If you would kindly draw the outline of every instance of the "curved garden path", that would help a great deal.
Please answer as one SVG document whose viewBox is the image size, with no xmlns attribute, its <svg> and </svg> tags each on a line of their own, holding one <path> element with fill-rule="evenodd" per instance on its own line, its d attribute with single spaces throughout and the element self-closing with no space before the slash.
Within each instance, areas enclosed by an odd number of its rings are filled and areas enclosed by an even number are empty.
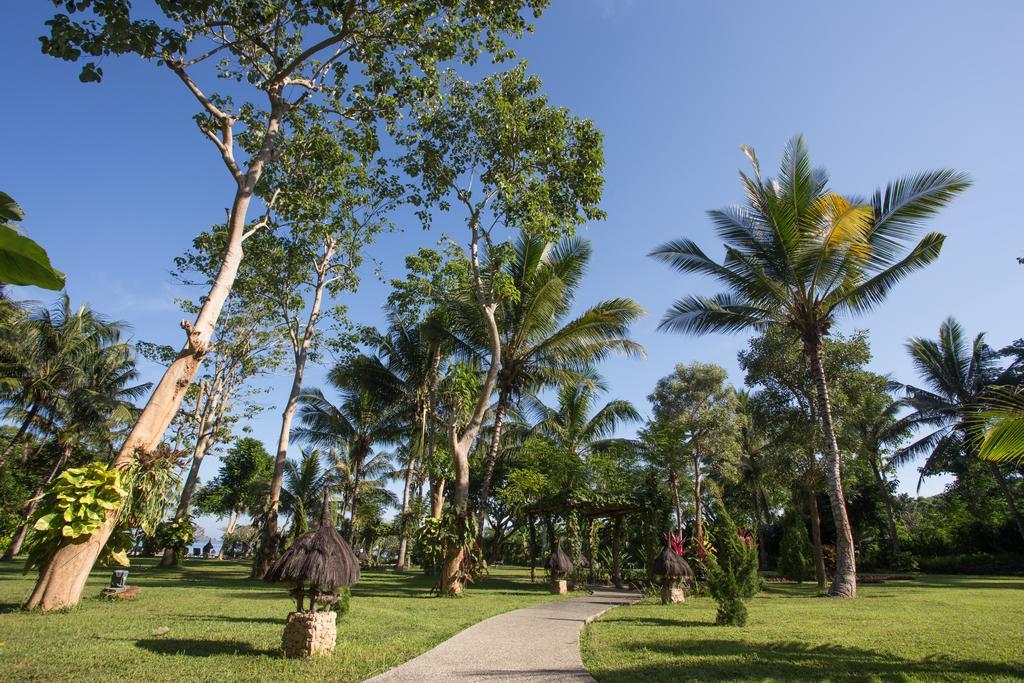
<svg viewBox="0 0 1024 683">
<path fill-rule="evenodd" d="M 374 683 L 393 683 L 407 681 L 594 681 L 583 665 L 579 649 L 580 631 L 584 625 L 612 607 L 633 603 L 641 597 L 637 592 L 598 587 L 588 596 L 538 605 L 497 615 L 472 626 L 423 654 L 370 680 Z"/>
</svg>

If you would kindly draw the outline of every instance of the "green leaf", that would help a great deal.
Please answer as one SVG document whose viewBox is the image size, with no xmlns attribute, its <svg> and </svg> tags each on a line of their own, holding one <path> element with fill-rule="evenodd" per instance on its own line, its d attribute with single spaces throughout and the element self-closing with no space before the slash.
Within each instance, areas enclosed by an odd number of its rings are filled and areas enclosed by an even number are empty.
<svg viewBox="0 0 1024 683">
<path fill-rule="evenodd" d="M 20 221 L 24 220 L 24 212 L 14 199 L 5 193 L 0 191 L 0 221 Z"/>
<path fill-rule="evenodd" d="M 33 527 L 36 531 L 42 531 L 49 530 L 57 515 L 56 513 L 50 513 L 39 518 Z"/>
<path fill-rule="evenodd" d="M 21 235 L 8 225 L 0 225 L 0 284 L 31 285 L 52 290 L 61 290 L 65 283 L 65 275 L 53 268 L 45 251 L 34 241 Z"/>
</svg>

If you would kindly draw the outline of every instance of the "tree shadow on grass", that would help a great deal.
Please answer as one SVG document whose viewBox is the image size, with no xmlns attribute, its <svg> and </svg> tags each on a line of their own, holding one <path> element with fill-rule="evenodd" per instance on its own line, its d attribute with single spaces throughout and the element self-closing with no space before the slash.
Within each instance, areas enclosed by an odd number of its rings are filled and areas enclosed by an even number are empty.
<svg viewBox="0 0 1024 683">
<path fill-rule="evenodd" d="M 714 621 L 683 620 L 668 618 L 646 617 L 620 616 L 617 614 L 607 623 L 615 623 L 630 622 L 645 625 L 662 626 L 675 628 L 682 627 L 699 627 L 714 626 Z"/>
<path fill-rule="evenodd" d="M 188 621 L 215 622 L 242 623 L 265 624 L 277 624 L 283 626 L 286 622 L 286 618 L 266 617 L 243 617 L 220 615 L 178 615 L 178 618 Z"/>
<path fill-rule="evenodd" d="M 678 641 L 645 639 L 629 645 L 628 649 L 639 652 L 653 652 L 674 657 L 673 661 L 601 672 L 610 680 L 762 680 L 768 677 L 786 680 L 865 680 L 904 681 L 911 678 L 928 679 L 970 675 L 985 678 L 999 676 L 1024 677 L 1024 667 L 1019 664 L 1007 664 L 941 657 L 918 659 L 903 659 L 890 652 L 878 652 L 861 648 L 832 645 L 816 646 L 801 642 L 753 643 L 737 640 L 689 639 Z"/>
<path fill-rule="evenodd" d="M 260 649 L 247 642 L 232 640 L 167 639 L 163 638 L 140 639 L 134 643 L 136 647 L 161 655 L 182 655 L 192 657 L 206 657 L 224 655 L 266 656 L 276 657 L 280 654 L 275 650 Z"/>
<path fill-rule="evenodd" d="M 279 590 L 255 589 L 248 591 L 239 591 L 222 593 L 223 597 L 239 599 L 277 599 L 289 601 L 294 606 L 294 600 L 288 596 L 288 590 L 291 590 L 287 586 L 282 585 Z"/>
</svg>

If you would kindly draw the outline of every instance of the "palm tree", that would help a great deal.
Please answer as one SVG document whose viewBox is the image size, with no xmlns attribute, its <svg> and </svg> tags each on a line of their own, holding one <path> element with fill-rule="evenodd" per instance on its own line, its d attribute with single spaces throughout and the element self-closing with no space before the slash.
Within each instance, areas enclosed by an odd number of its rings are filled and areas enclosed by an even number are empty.
<svg viewBox="0 0 1024 683">
<path fill-rule="evenodd" d="M 99 332 L 89 329 L 93 322 L 91 313 L 85 308 L 70 312 L 66 297 L 57 311 L 41 313 L 36 319 L 39 327 L 51 326 L 68 327 L 54 334 L 52 330 L 47 335 L 52 337 L 64 333 L 74 336 L 85 333 L 92 342 L 74 342 L 80 347 L 74 355 L 75 371 L 55 373 L 51 376 L 61 375 L 68 381 L 49 385 L 49 391 L 36 394 L 36 410 L 32 421 L 41 437 L 40 454 L 48 443 L 55 460 L 47 466 L 49 474 L 38 483 L 33 494 L 22 511 L 26 519 L 34 512 L 44 488 L 63 470 L 74 452 L 79 449 L 104 458 L 112 457 L 116 445 L 113 439 L 131 424 L 136 412 L 134 401 L 148 391 L 150 384 L 135 384 L 138 374 L 133 353 L 129 345 L 117 341 L 119 330 L 117 325 L 103 326 Z M 19 552 L 27 532 L 27 525 L 23 525 L 16 533 L 3 559 L 12 559 Z"/>
<path fill-rule="evenodd" d="M 291 528 L 293 541 L 309 530 L 310 519 L 319 512 L 325 486 L 328 480 L 321 461 L 320 451 L 316 450 L 300 450 L 301 458 L 298 462 L 290 459 L 286 461 L 284 473 L 284 484 L 281 497 L 282 511 L 291 515 Z"/>
<path fill-rule="evenodd" d="M 431 456 L 437 444 L 436 391 L 441 364 L 446 351 L 443 336 L 435 321 L 429 319 L 418 324 L 403 323 L 397 316 L 392 316 L 388 330 L 384 334 L 372 333 L 367 344 L 374 349 L 374 354 L 356 357 L 350 368 L 352 381 L 384 402 L 393 404 L 397 412 L 405 414 L 407 437 L 404 449 L 404 484 L 399 528 L 400 540 L 396 571 L 405 569 L 410 525 L 409 517 L 414 476 L 418 466 L 422 466 Z M 437 482 L 432 482 L 432 488 L 437 486 Z"/>
<path fill-rule="evenodd" d="M 630 440 L 612 437 L 620 426 L 641 420 L 641 416 L 630 401 L 618 399 L 609 401 L 595 411 L 597 395 L 603 388 L 600 382 L 590 373 L 591 382 L 560 387 L 557 393 L 557 408 L 551 408 L 534 397 L 528 397 L 527 409 L 536 418 L 528 435 L 545 439 L 562 451 L 576 455 L 581 461 L 586 461 L 594 451 L 617 444 L 632 444 Z"/>
<path fill-rule="evenodd" d="M 360 482 L 365 464 L 373 453 L 374 445 L 395 445 L 401 436 L 404 424 L 402 412 L 393 404 L 388 404 L 364 388 L 352 388 L 351 367 L 342 363 L 330 371 L 327 380 L 340 394 L 341 400 L 336 404 L 331 403 L 319 389 L 304 389 L 300 395 L 298 415 L 299 425 L 292 428 L 292 437 L 312 447 L 346 453 L 349 466 L 354 478 L 352 497 L 347 500 L 345 506 L 350 512 L 349 543 L 354 540 L 355 518 Z"/>
<path fill-rule="evenodd" d="M 900 179 L 875 192 L 868 204 L 830 191 L 825 170 L 813 168 L 802 136 L 788 142 L 777 179 L 763 179 L 754 150 L 743 147 L 753 166 L 753 178 L 741 173 L 747 200 L 746 205 L 709 212 L 719 237 L 725 242 L 725 261 L 718 264 L 689 239 L 674 240 L 655 249 L 651 255 L 683 272 L 710 275 L 726 286 L 727 291 L 711 297 L 691 296 L 678 300 L 662 319 L 659 329 L 699 334 L 783 327 L 798 332 L 816 384 L 817 411 L 825 439 L 826 472 L 836 529 L 837 567 L 829 595 L 852 598 L 856 593 L 854 545 L 843 493 L 839 454 L 822 357 L 822 345 L 840 313 L 865 313 L 882 302 L 899 281 L 937 259 L 945 236 L 932 231 L 911 247 L 907 242 L 925 223 L 971 183 L 967 175 L 954 170 L 938 170 Z"/>
<path fill-rule="evenodd" d="M 896 523 L 894 495 L 885 471 L 893 466 L 893 462 L 885 456 L 891 452 L 909 436 L 910 430 L 907 422 L 899 417 L 903 404 L 892 400 L 888 393 L 869 393 L 855 404 L 848 420 L 859 446 L 859 455 L 868 462 L 886 510 L 891 550 L 894 555 L 900 553 L 900 542 Z"/>
<path fill-rule="evenodd" d="M 72 393 L 87 387 L 90 379 L 86 371 L 96 361 L 95 356 L 102 349 L 117 344 L 125 324 L 107 320 L 85 306 L 73 310 L 68 296 L 64 295 L 52 308 L 40 308 L 27 316 L 15 315 L 16 324 L 7 329 L 0 339 L 0 401 L 10 406 L 4 418 L 19 415 L 19 429 L 0 455 L 0 466 L 4 463 L 25 434 L 41 422 L 38 418 L 43 411 L 62 410 L 61 404 L 69 400 Z"/>
<path fill-rule="evenodd" d="M 903 419 L 909 427 L 926 428 L 927 434 L 895 453 L 894 462 L 898 465 L 908 464 L 923 455 L 927 457 L 920 468 L 921 478 L 944 471 L 958 472 L 960 459 L 978 457 L 980 444 L 974 437 L 978 410 L 983 410 L 989 395 L 998 387 L 1008 384 L 1013 377 L 1011 369 L 1004 370 L 998 365 L 999 353 L 985 343 L 984 333 L 978 334 L 969 342 L 962 326 L 950 317 L 941 324 L 937 340 L 915 337 L 908 342 L 907 347 L 919 376 L 925 381 L 923 386 L 906 385 L 907 396 L 901 402 L 914 411 Z M 997 463 L 991 460 L 987 463 L 1007 503 L 1020 533 L 1024 538 L 1024 521 L 1018 509 L 1014 495 Z"/>
<path fill-rule="evenodd" d="M 510 403 L 529 393 L 560 385 L 578 385 L 589 381 L 589 368 L 614 352 L 630 356 L 644 356 L 644 347 L 627 338 L 630 325 L 643 314 L 643 309 L 633 299 L 621 298 L 600 302 L 569 320 L 577 289 L 591 257 L 590 243 L 578 237 L 566 238 L 553 245 L 536 236 L 521 232 L 513 247 L 513 256 L 504 268 L 518 296 L 503 298 L 497 313 L 499 334 L 501 339 L 501 361 L 497 379 L 497 398 L 491 416 L 490 438 L 478 500 L 478 525 L 481 535 L 495 466 L 500 450 L 502 429 Z M 479 357 L 485 355 L 489 343 L 475 306 L 470 306 L 465 338 Z"/>
<path fill-rule="evenodd" d="M 395 474 L 392 468 L 393 455 L 385 452 L 378 452 L 366 459 L 358 469 L 354 469 L 355 463 L 340 457 L 336 454 L 328 473 L 332 488 L 342 493 L 342 504 L 339 510 L 339 517 L 343 519 L 347 513 L 349 517 L 347 524 L 350 537 L 355 541 L 360 526 L 369 511 L 375 517 L 386 509 L 398 506 L 398 497 L 386 487 Z M 348 507 L 355 504 L 355 508 Z"/>
</svg>

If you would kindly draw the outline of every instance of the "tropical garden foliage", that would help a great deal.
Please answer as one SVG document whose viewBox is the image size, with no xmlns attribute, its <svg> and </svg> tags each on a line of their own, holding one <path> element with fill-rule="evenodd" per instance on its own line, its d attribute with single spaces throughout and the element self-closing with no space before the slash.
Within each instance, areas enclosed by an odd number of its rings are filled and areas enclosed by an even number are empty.
<svg viewBox="0 0 1024 683">
<path fill-rule="evenodd" d="M 468 79 L 482 58 L 505 63 L 546 2 L 291 0 L 158 2 L 150 18 L 125 0 L 61 2 L 41 43 L 45 54 L 82 64 L 83 82 L 102 81 L 101 57 L 132 55 L 174 77 L 196 102 L 196 122 L 233 181 L 227 219 L 197 233 L 186 252 L 165 258 L 181 285 L 200 288 L 194 299 L 179 301 L 186 340 L 180 347 L 124 341 L 128 327 L 62 295 L 49 308 L 0 290 L 0 550 L 36 576 L 23 607 L 53 612 L 77 605 L 93 567 L 161 553 L 166 574 L 187 569 L 200 515 L 226 520 L 217 557 L 243 561 L 257 579 L 319 527 L 368 567 L 391 567 L 423 594 L 470 595 L 499 563 L 527 566 L 531 583 L 556 554 L 575 588 L 594 582 L 651 591 L 666 542 L 689 566 L 691 594 L 714 599 L 716 624 L 745 627 L 767 579 L 803 583 L 837 598 L 854 598 L 866 575 L 979 567 L 993 571 L 1024 568 L 1024 340 L 997 349 L 949 317 L 936 336 L 905 340 L 915 378 L 876 373 L 866 330 L 838 331 L 844 317 L 864 319 L 907 279 L 939 258 L 945 241 L 932 221 L 973 182 L 958 169 L 929 171 L 887 182 L 866 199 L 835 190 L 799 135 L 787 142 L 777 176 L 768 178 L 752 148 L 742 147 L 752 170 L 741 175 L 743 203 L 708 213 L 725 254 L 718 260 L 686 236 L 655 247 L 649 255 L 679 272 L 714 280 L 720 293 L 684 295 L 660 318 L 659 331 L 690 334 L 746 333 L 735 378 L 718 365 L 677 357 L 640 406 L 621 398 L 601 374 L 611 357 L 641 363 L 647 353 L 634 334 L 646 311 L 629 296 L 587 297 L 595 244 L 577 231 L 603 218 L 604 149 L 598 124 L 558 104 L 523 61 Z M 369 247 L 411 224 L 428 229 L 444 222 L 449 233 L 406 257 L 404 277 L 391 280 L 378 327 L 351 318 L 348 306 L 365 278 Z M 40 247 L 14 230 L 25 214 L 0 192 L 0 284 L 61 289 L 64 281 Z M 901 493 L 896 468 L 918 464 L 920 477 L 950 476 L 945 491 L 927 498 Z M 272 444 L 250 434 L 256 415 L 272 406 L 281 412 Z M 223 93 L 197 84 L 216 54 Z M 140 382 L 142 358 L 161 365 L 155 385 Z M 285 373 L 288 393 L 266 395 L 267 376 Z"/>
</svg>

